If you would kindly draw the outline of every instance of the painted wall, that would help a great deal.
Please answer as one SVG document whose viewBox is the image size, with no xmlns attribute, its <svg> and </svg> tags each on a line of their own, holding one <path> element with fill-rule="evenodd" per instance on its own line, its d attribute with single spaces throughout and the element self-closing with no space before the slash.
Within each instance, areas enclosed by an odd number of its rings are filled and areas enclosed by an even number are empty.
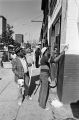
<svg viewBox="0 0 79 120">
<path fill-rule="evenodd" d="M 66 44 L 69 44 L 69 48 L 67 52 L 65 53 L 68 54 L 79 54 L 79 3 L 78 5 L 79 1 L 78 3 L 79 0 L 68 0 L 68 6 L 67 17 L 67 21 L 66 36 Z"/>
<path fill-rule="evenodd" d="M 58 82 L 57 91 L 59 99 L 64 103 L 68 104 L 69 103 L 73 102 L 77 102 L 78 99 L 79 101 L 79 15 L 78 17 L 79 13 L 79 2 L 78 2 L 79 0 L 68 0 L 67 6 L 65 10 L 62 11 L 63 21 L 62 20 L 63 26 L 63 28 L 61 34 L 62 39 L 61 40 L 61 46 L 65 46 L 63 45 L 67 44 L 69 45 L 69 49 L 65 52 L 65 56 L 63 56 L 63 59 L 62 57 L 59 63 L 59 67 Z"/>
</svg>

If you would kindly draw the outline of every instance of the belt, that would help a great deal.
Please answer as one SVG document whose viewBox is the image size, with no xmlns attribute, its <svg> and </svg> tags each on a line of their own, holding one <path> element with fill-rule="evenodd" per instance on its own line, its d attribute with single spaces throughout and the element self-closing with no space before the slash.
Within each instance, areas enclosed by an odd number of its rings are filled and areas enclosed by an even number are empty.
<svg viewBox="0 0 79 120">
<path fill-rule="evenodd" d="M 23 74 L 29 76 L 29 72 L 25 73 Z"/>
<path fill-rule="evenodd" d="M 47 69 L 41 69 L 41 72 L 45 72 L 49 73 L 49 70 Z"/>
</svg>

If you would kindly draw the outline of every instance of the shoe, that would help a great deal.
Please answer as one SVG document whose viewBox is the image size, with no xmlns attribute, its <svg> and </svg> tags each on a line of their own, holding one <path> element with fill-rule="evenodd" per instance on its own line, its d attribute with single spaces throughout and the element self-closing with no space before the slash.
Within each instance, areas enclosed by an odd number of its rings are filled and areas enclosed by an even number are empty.
<svg viewBox="0 0 79 120">
<path fill-rule="evenodd" d="M 49 107 L 46 107 L 45 110 L 48 111 L 49 109 Z"/>
<path fill-rule="evenodd" d="M 32 100 L 32 97 L 31 97 L 27 95 L 25 98 L 25 99 L 30 100 Z"/>
<path fill-rule="evenodd" d="M 21 106 L 22 102 L 22 98 L 19 98 L 18 101 L 18 105 Z"/>
<path fill-rule="evenodd" d="M 26 98 L 24 99 L 28 100 L 29 99 L 28 95 L 24 97 Z"/>
<path fill-rule="evenodd" d="M 29 97 L 29 100 L 32 100 L 32 97 Z"/>
<path fill-rule="evenodd" d="M 21 106 L 22 102 L 20 101 L 18 101 L 18 105 Z"/>
<path fill-rule="evenodd" d="M 49 107 L 44 107 L 39 104 L 39 106 L 43 109 L 47 111 L 49 110 Z"/>
</svg>

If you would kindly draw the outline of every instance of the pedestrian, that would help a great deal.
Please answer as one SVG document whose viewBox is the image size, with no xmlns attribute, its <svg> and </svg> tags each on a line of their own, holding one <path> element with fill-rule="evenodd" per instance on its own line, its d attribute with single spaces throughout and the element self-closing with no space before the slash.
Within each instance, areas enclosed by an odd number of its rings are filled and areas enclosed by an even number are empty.
<svg viewBox="0 0 79 120">
<path fill-rule="evenodd" d="M 40 69 L 41 67 L 40 74 L 40 83 L 41 85 L 39 94 L 38 103 L 39 101 L 39 106 L 44 109 L 46 108 L 47 110 L 46 105 L 47 100 L 49 91 L 49 87 L 48 83 L 49 85 L 48 78 L 50 73 L 49 72 L 50 66 L 48 61 L 50 56 L 49 51 L 50 50 L 46 47 L 44 47 L 44 49 L 43 47 L 41 51 L 42 53 L 42 57 L 40 63 Z"/>
<path fill-rule="evenodd" d="M 16 56 L 16 58 L 12 60 L 12 71 L 14 72 L 15 76 L 15 81 L 18 85 L 19 87 L 18 103 L 20 106 L 22 102 L 25 98 L 25 96 L 28 96 L 29 80 L 29 76 L 28 65 L 27 61 L 25 57 L 25 51 L 24 53 L 22 48 L 18 48 L 15 50 Z M 23 86 L 24 90 L 24 94 L 22 90 L 23 83 L 23 79 L 24 81 L 24 88 Z M 22 86 L 18 84 L 21 84 L 20 83 L 21 81 Z"/>
<path fill-rule="evenodd" d="M 38 46 L 35 52 L 35 65 L 37 69 L 39 66 L 39 58 L 41 55 L 41 51 L 39 47 Z"/>
<path fill-rule="evenodd" d="M 65 48 L 59 55 L 55 52 L 57 51 L 54 51 L 54 57 L 49 58 L 51 57 L 50 56 L 49 49 L 46 47 L 45 47 L 41 50 L 42 54 L 41 63 L 40 81 L 41 86 L 40 89 L 38 101 L 39 102 L 39 106 L 43 108 L 44 109 L 48 109 L 46 106 L 47 101 L 49 93 L 49 84 L 50 70 L 50 63 L 55 63 L 59 61 L 61 57 L 61 56 L 65 54 Z"/>
</svg>

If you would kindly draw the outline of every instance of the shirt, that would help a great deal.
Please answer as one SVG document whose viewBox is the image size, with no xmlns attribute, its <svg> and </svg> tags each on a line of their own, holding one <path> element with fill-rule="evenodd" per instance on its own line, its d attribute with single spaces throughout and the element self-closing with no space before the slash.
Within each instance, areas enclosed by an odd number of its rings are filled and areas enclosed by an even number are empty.
<svg viewBox="0 0 79 120">
<path fill-rule="evenodd" d="M 28 69 L 27 68 L 27 64 L 25 59 L 24 58 L 20 58 L 20 60 L 22 64 L 24 71 L 24 73 L 27 73 Z"/>
<path fill-rule="evenodd" d="M 41 72 L 44 72 L 49 73 L 50 64 L 49 64 L 48 60 L 49 58 L 45 56 L 42 56 L 41 63 Z"/>
<path fill-rule="evenodd" d="M 41 66 L 43 65 L 47 65 L 50 69 L 49 61 L 48 63 L 49 58 L 45 56 L 44 55 L 41 59 Z"/>
</svg>

